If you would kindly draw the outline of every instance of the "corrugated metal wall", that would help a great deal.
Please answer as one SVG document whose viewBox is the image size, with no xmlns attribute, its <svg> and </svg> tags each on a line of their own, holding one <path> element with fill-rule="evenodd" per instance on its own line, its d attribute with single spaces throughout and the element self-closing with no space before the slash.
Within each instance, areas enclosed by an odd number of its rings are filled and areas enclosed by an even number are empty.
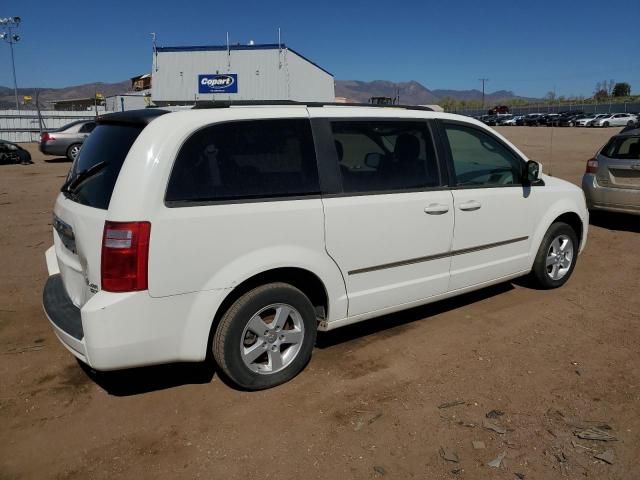
<svg viewBox="0 0 640 480">
<path fill-rule="evenodd" d="M 6 140 L 14 142 L 26 142 L 39 141 L 40 135 L 40 123 L 36 111 L 0 110 L 0 138 Z M 43 111 L 41 113 L 43 124 L 43 129 L 47 131 L 55 129 L 77 120 L 95 119 L 95 111 Z M 104 108 L 99 108 L 99 114 L 104 113 Z"/>
<path fill-rule="evenodd" d="M 200 100 L 281 100 L 334 101 L 334 81 L 331 75 L 286 48 L 281 51 L 277 49 L 257 49 L 231 50 L 229 56 L 226 50 L 200 51 L 159 51 L 154 58 L 152 88 L 152 99 L 155 104 L 189 102 Z M 238 93 L 198 94 L 198 75 L 237 73 Z"/>
</svg>

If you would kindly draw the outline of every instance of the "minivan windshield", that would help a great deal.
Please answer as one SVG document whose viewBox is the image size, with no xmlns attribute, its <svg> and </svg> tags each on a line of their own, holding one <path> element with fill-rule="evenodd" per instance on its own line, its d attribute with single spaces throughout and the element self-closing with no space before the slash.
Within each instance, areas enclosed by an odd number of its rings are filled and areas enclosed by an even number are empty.
<svg viewBox="0 0 640 480">
<path fill-rule="evenodd" d="M 142 126 L 111 124 L 99 124 L 83 144 L 79 155 L 72 165 L 62 190 L 66 197 L 80 204 L 107 210 L 114 187 L 121 168 L 130 148 L 142 130 Z"/>
</svg>

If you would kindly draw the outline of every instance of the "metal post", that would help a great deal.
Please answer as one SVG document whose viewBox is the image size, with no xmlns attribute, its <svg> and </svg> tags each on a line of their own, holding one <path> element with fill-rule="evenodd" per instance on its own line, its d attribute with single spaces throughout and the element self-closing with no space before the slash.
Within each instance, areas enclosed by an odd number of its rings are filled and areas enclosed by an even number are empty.
<svg viewBox="0 0 640 480">
<path fill-rule="evenodd" d="M 485 82 L 486 82 L 490 79 L 486 78 L 482 78 L 478 79 L 482 82 L 482 109 L 484 113 L 485 105 Z"/>
<path fill-rule="evenodd" d="M 13 77 L 15 102 L 16 110 L 19 111 L 20 109 L 18 97 L 17 84 L 13 46 L 13 44 L 19 41 L 20 39 L 19 35 L 13 33 L 13 27 L 18 27 L 21 22 L 21 17 L 14 17 L 0 18 L 0 25 L 4 31 L 0 32 L 0 39 L 9 42 Z"/>
<path fill-rule="evenodd" d="M 11 56 L 12 68 L 14 88 L 14 94 L 15 98 L 16 110 L 20 111 L 19 105 L 17 87 L 17 83 L 15 65 L 13 47 L 13 42 L 11 29 L 10 26 L 8 30 L 9 36 L 9 41 Z"/>
</svg>

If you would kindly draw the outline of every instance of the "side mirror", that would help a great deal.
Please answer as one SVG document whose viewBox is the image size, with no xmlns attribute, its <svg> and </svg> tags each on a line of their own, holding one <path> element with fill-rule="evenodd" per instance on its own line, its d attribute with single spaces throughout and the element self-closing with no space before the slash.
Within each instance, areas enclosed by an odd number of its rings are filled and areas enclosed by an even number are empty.
<svg viewBox="0 0 640 480">
<path fill-rule="evenodd" d="M 383 156 L 382 154 L 378 153 L 367 153 L 364 162 L 366 166 L 374 169 L 378 169 L 382 160 Z"/>
<path fill-rule="evenodd" d="M 533 160 L 529 160 L 526 164 L 526 173 L 525 171 L 526 179 L 526 184 L 533 184 L 540 180 L 542 167 L 541 164 Z"/>
</svg>

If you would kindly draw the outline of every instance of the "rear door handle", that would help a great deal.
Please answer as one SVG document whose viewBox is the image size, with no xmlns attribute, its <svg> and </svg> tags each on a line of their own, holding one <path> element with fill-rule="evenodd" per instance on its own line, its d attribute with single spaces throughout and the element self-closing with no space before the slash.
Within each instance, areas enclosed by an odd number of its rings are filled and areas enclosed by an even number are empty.
<svg viewBox="0 0 640 480">
<path fill-rule="evenodd" d="M 424 208 L 425 213 L 433 215 L 440 215 L 448 212 L 450 210 L 449 209 L 448 205 L 435 203 L 433 203 Z"/>
<path fill-rule="evenodd" d="M 481 208 L 481 203 L 477 201 L 473 200 L 460 204 L 459 209 L 465 211 L 473 211 L 477 210 Z"/>
</svg>

